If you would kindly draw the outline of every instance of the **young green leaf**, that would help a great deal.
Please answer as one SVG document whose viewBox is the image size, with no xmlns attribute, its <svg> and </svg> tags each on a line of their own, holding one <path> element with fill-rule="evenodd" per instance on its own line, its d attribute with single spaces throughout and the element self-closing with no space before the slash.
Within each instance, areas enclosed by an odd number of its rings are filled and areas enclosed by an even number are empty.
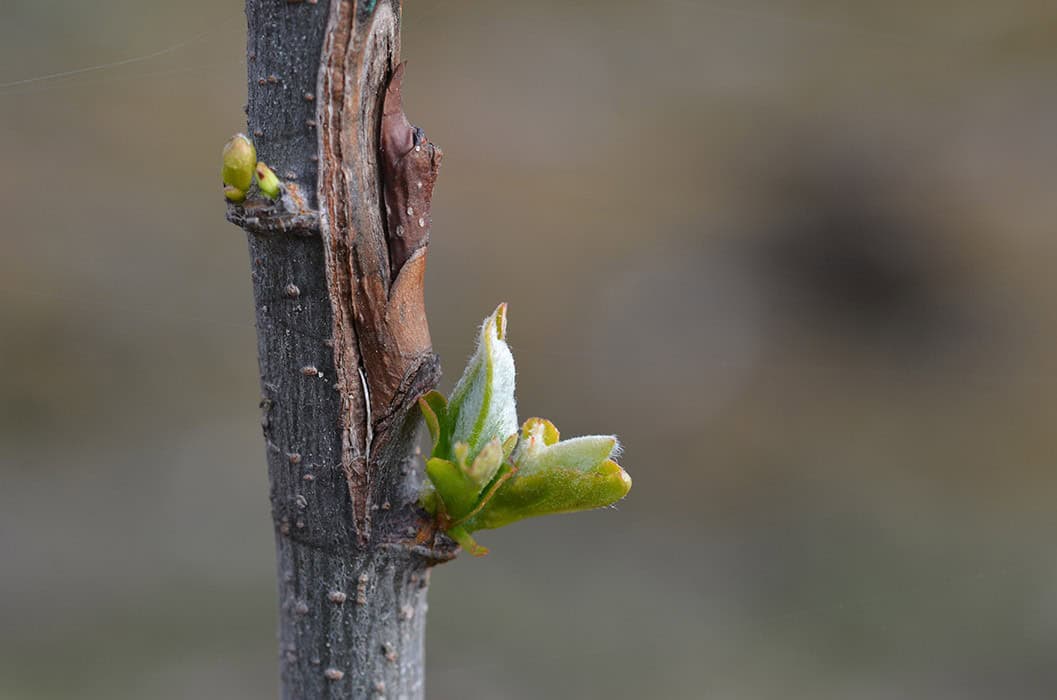
<svg viewBox="0 0 1057 700">
<path fill-rule="evenodd" d="M 426 464 L 426 472 L 436 491 L 437 496 L 443 504 L 445 513 L 450 520 L 454 521 L 464 517 L 474 509 L 481 488 L 471 480 L 461 468 L 451 461 L 439 458 L 430 458 Z"/>
<path fill-rule="evenodd" d="M 419 405 L 431 436 L 434 446 L 431 456 L 438 457 L 450 457 L 450 451 L 451 423 L 448 412 L 447 401 L 443 395 L 436 391 L 431 391 L 419 399 Z"/>
<path fill-rule="evenodd" d="M 618 442 L 615 436 L 585 436 L 559 442 L 559 433 L 551 422 L 541 418 L 532 418 L 527 421 L 523 427 L 521 439 L 512 460 L 522 475 L 553 468 L 564 468 L 579 471 L 585 471 L 598 465 L 618 450 Z"/>
<path fill-rule="evenodd" d="M 505 340 L 506 304 L 501 304 L 491 316 L 487 318 L 481 328 L 477 347 L 449 400 L 448 411 L 452 421 L 452 443 L 464 442 L 469 448 L 467 459 L 471 462 L 486 444 L 497 438 L 503 441 L 518 431 L 514 396 L 515 372 L 513 356 Z"/>
<path fill-rule="evenodd" d="M 467 531 L 497 528 L 529 517 L 578 511 L 604 507 L 622 499 L 631 488 L 631 477 L 616 463 L 609 459 L 587 470 L 553 468 L 527 475 L 517 474 L 506 482 L 479 512 L 463 524 Z"/>
</svg>

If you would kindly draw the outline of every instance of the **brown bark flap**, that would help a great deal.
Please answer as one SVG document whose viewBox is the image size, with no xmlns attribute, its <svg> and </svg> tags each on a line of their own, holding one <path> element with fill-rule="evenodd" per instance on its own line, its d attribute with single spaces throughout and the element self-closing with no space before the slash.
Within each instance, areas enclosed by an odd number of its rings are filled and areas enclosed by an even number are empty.
<svg viewBox="0 0 1057 700">
<path fill-rule="evenodd" d="M 402 99 L 402 86 L 406 61 L 397 67 L 388 86 L 384 100 L 381 135 L 383 189 L 387 221 L 391 276 L 395 280 L 405 263 L 415 251 L 428 245 L 431 226 L 431 198 L 443 154 L 441 150 L 427 140 L 422 130 L 411 125 L 404 113 Z"/>
<path fill-rule="evenodd" d="M 400 63 L 393 72 L 384 91 L 379 138 L 379 169 L 384 210 L 385 244 L 389 254 L 388 266 L 381 264 L 364 265 L 363 254 L 376 248 L 359 245 L 360 270 L 379 273 L 361 278 L 361 300 L 368 300 L 373 312 L 365 315 L 371 327 L 361 334 L 360 343 L 369 384 L 374 426 L 380 429 L 396 411 L 405 410 L 401 389 L 416 384 L 413 375 L 432 362 L 432 349 L 425 309 L 424 280 L 431 223 L 431 200 L 442 156 L 440 149 L 426 139 L 422 130 L 412 126 L 403 111 L 402 88 L 406 63 Z M 388 267 L 389 279 L 381 278 L 380 271 Z M 375 437 L 383 441 L 386 436 L 379 430 Z"/>
</svg>

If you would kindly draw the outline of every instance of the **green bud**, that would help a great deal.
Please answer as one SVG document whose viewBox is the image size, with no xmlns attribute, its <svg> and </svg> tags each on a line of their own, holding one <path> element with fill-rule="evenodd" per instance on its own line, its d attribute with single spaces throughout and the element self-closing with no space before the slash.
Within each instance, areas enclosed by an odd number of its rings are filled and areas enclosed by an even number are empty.
<svg viewBox="0 0 1057 700">
<path fill-rule="evenodd" d="M 503 450 L 501 441 L 497 438 L 484 446 L 470 465 L 461 465 L 464 471 L 472 481 L 482 487 L 492 480 L 502 463 L 503 459 Z"/>
<path fill-rule="evenodd" d="M 222 180 L 225 185 L 233 186 L 244 193 L 248 191 L 253 181 L 254 172 L 257 161 L 255 147 L 248 137 L 240 132 L 231 138 L 224 147 L 223 154 Z"/>
<path fill-rule="evenodd" d="M 246 192 L 236 187 L 229 185 L 225 185 L 223 188 L 224 196 L 230 201 L 234 203 L 240 203 L 244 201 L 246 197 Z"/>
<path fill-rule="evenodd" d="M 269 199 L 277 199 L 280 195 L 280 183 L 279 179 L 274 172 L 264 162 L 258 162 L 256 166 L 256 171 L 258 187 Z"/>
</svg>

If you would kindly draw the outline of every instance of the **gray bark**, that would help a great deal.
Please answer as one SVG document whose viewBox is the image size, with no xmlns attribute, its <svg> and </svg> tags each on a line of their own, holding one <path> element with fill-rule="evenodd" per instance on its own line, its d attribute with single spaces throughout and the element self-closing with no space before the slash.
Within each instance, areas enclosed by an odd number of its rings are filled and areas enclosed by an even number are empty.
<svg viewBox="0 0 1057 700">
<path fill-rule="evenodd" d="M 389 232 L 391 216 L 385 202 L 407 202 L 406 169 L 431 186 L 441 156 L 419 133 L 380 164 L 383 101 L 388 116 L 387 86 L 399 101 L 399 79 L 390 82 L 399 62 L 400 0 L 329 1 L 248 0 L 248 124 L 260 158 L 277 173 L 286 188 L 279 204 L 252 195 L 243 205 L 229 205 L 228 218 L 248 231 L 262 386 L 262 424 L 266 445 L 278 558 L 280 671 L 283 698 L 418 698 L 424 695 L 424 628 L 430 566 L 453 557 L 453 544 L 444 538 L 432 539 L 426 516 L 417 508 L 418 472 L 413 451 L 417 412 L 414 399 L 434 385 L 440 369 L 431 350 L 421 296 L 429 226 L 425 226 L 411 253 L 402 233 Z M 426 146 L 427 162 L 417 166 L 398 161 L 417 146 Z"/>
</svg>

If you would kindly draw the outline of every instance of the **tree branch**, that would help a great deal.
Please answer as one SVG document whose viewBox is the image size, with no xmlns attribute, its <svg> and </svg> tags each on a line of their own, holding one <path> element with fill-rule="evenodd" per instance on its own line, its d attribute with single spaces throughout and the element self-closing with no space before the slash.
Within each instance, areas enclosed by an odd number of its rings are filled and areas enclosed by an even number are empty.
<svg viewBox="0 0 1057 700">
<path fill-rule="evenodd" d="M 454 555 L 454 544 L 443 537 L 424 547 L 415 536 L 429 524 L 417 505 L 418 476 L 413 449 L 417 417 L 416 398 L 435 385 L 440 369 L 431 347 L 424 306 L 423 283 L 429 235 L 429 202 L 441 155 L 404 117 L 400 103 L 399 0 L 293 2 L 247 0 L 249 77 L 248 122 L 259 155 L 283 180 L 283 197 L 275 203 L 253 196 L 241 205 L 229 205 L 228 219 L 247 230 L 252 264 L 262 388 L 262 424 L 266 440 L 279 569 L 281 669 L 284 698 L 368 697 L 382 693 L 396 697 L 421 697 L 423 690 L 423 640 L 429 567 Z"/>
</svg>

